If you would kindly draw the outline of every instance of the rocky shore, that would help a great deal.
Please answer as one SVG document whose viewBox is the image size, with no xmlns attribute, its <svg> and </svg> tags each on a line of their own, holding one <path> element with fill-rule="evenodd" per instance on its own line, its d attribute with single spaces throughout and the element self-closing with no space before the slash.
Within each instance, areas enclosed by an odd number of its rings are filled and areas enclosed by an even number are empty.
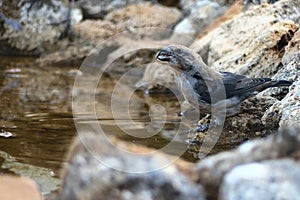
<svg viewBox="0 0 300 200">
<path fill-rule="evenodd" d="M 205 63 L 219 71 L 227 71 L 252 77 L 267 77 L 294 81 L 290 88 L 271 88 L 243 102 L 238 114 L 226 118 L 218 144 L 230 146 L 234 144 L 239 146 L 230 150 L 211 155 L 194 163 L 188 162 L 162 152 L 153 153 L 154 149 L 122 141 L 114 137 L 108 138 L 113 145 L 108 145 L 100 133 L 88 132 L 82 137 L 76 138 L 68 153 L 66 165 L 63 170 L 61 187 L 59 191 L 47 198 L 61 200 L 66 199 L 134 199 L 209 199 L 232 200 L 273 199 L 298 199 L 300 195 L 300 65 L 300 1 L 280 0 L 196 0 L 160 1 L 140 0 L 118 1 L 101 0 L 67 2 L 58 0 L 24 1 L 1 1 L 1 12 L 5 17 L 0 19 L 0 54 L 12 56 L 35 56 L 37 65 L 72 66 L 77 69 L 87 57 L 97 55 L 104 49 L 109 49 L 104 61 L 98 61 L 104 64 L 116 56 L 116 62 L 112 63 L 112 74 L 119 77 L 130 69 L 143 66 L 142 71 L 134 74 L 137 86 L 152 82 L 141 88 L 147 92 L 165 92 L 165 87 L 176 90 L 173 72 L 152 60 L 155 54 L 160 48 L 169 44 L 183 44 L 201 55 Z M 196 155 L 207 134 L 207 130 L 189 132 L 189 151 Z M 22 188 L 32 187 L 33 194 L 38 194 L 36 186 L 26 180 L 9 180 L 24 182 Z M 113 146 L 117 146 L 132 154 L 120 154 Z M 198 124 L 209 124 L 209 118 L 201 118 Z M 7 177 L 0 177 L 0 186 L 7 184 Z M 40 195 L 33 195 L 31 199 L 40 199 Z M 162 168 L 160 163 L 171 163 Z M 19 31 L 14 24 L 18 24 L 22 27 Z M 5 198 L 1 191 L 0 199 Z M 23 199 L 17 195 L 14 199 Z M 163 90 L 158 84 L 165 86 Z M 129 48 L 136 50 L 128 52 Z M 184 137 L 180 142 L 186 142 Z"/>
</svg>

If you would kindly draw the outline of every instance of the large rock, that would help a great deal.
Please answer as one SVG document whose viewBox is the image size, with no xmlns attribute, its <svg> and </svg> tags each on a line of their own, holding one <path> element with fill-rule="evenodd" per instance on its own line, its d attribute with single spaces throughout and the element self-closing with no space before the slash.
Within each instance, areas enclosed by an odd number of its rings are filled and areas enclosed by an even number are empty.
<svg viewBox="0 0 300 200">
<path fill-rule="evenodd" d="M 199 52 L 207 48 L 208 60 L 208 64 L 217 69 L 225 71 L 229 71 L 255 77 L 261 76 L 272 77 L 281 67 L 281 59 L 284 54 L 284 47 L 287 46 L 290 41 L 299 27 L 298 23 L 300 18 L 300 1 L 293 1 L 283 0 L 272 4 L 255 7 L 242 14 L 237 16 L 230 21 L 222 25 L 194 43 L 191 47 Z"/>
<path fill-rule="evenodd" d="M 224 152 L 207 158 L 196 164 L 195 169 L 195 176 L 194 174 L 195 181 L 204 186 L 209 197 L 216 197 L 218 196 L 217 192 L 223 180 L 224 176 L 237 166 L 244 164 L 258 162 L 268 160 L 272 160 L 285 157 L 296 158 L 299 154 L 300 148 L 300 133 L 299 129 L 294 128 L 290 127 L 282 130 L 279 133 L 271 135 L 267 138 L 263 140 L 259 139 L 245 143 L 235 150 L 230 152 Z M 250 173 L 247 170 L 246 173 Z"/>
<path fill-rule="evenodd" d="M 262 199 L 266 200 L 281 199 L 297 200 L 300 195 L 300 164 L 294 161 L 286 159 L 281 160 L 267 161 L 259 163 L 254 163 L 238 166 L 225 175 L 222 185 L 220 189 L 219 199 L 224 200 L 245 200 Z"/>
<path fill-rule="evenodd" d="M 135 30 L 133 29 L 140 28 L 148 27 L 161 28 L 171 28 L 182 18 L 182 13 L 178 9 L 174 8 L 170 8 L 158 5 L 147 3 L 143 3 L 145 4 L 140 4 L 130 5 L 126 7 L 112 11 L 104 19 L 110 21 L 115 24 L 122 30 L 127 30 L 132 31 L 135 35 Z"/>
<path fill-rule="evenodd" d="M 32 55 L 38 55 L 55 51 L 66 47 L 68 43 L 66 40 L 59 40 L 66 29 L 66 21 L 69 8 L 63 1 L 53 0 L 45 3 L 26 1 L 20 3 L 13 1 L 16 4 L 9 5 L 4 9 L 13 10 L 14 15 L 18 15 L 14 19 L 23 26 L 21 30 L 15 30 L 10 24 L 4 23 L 4 28 L 0 36 L 1 49 L 2 53 L 9 54 Z M 77 8 L 72 11 L 71 18 L 72 24 L 76 24 L 82 17 L 80 12 Z M 2 5 L 6 7 L 6 4 Z M 10 18 L 10 15 L 6 16 Z"/>
<path fill-rule="evenodd" d="M 112 11 L 117 9 L 122 8 L 128 5 L 140 3 L 145 1 L 143 0 L 125 0 L 127 1 L 121 0 L 113 0 L 115 1 L 107 0 L 78 0 L 80 1 L 76 1 L 76 5 L 80 7 L 83 11 L 84 17 L 87 18 L 99 19 L 103 19 L 106 14 Z"/>
<path fill-rule="evenodd" d="M 280 70 L 274 77 L 276 79 L 283 79 L 295 81 L 291 87 L 289 92 L 281 101 L 277 102 L 268 109 L 265 113 L 262 119 L 263 123 L 269 128 L 276 128 L 280 125 L 281 126 L 286 126 L 299 125 L 300 119 L 300 105 L 299 101 L 300 97 L 300 56 L 300 51 L 291 61 L 291 62 Z M 277 96 L 282 93 L 286 93 L 283 88 L 279 89 L 273 89 L 267 90 L 260 95 L 273 95 Z"/>
<path fill-rule="evenodd" d="M 105 142 L 106 139 L 99 135 L 87 135 L 81 137 L 72 145 L 69 155 L 69 161 L 64 170 L 64 174 L 62 187 L 57 199 L 62 200 L 75 199 L 114 199 L 127 200 L 131 199 L 135 200 L 142 199 L 180 199 L 184 200 L 188 199 L 193 200 L 205 199 L 202 188 L 197 186 L 173 165 L 171 165 L 161 168 L 161 164 L 165 162 L 168 158 L 160 154 L 150 154 L 152 150 L 140 148 L 138 146 L 115 141 L 112 144 Z M 116 148 L 125 149 L 126 152 L 135 150 L 137 152 L 130 154 L 126 153 L 120 153 Z"/>
<path fill-rule="evenodd" d="M 193 38 L 194 37 L 200 32 L 204 30 L 205 27 L 209 25 L 212 21 L 225 12 L 225 8 L 214 2 L 208 1 L 210 0 L 207 0 L 203 1 L 199 1 L 192 5 L 190 12 L 191 13 L 178 24 L 176 26 L 173 33 L 179 37 L 182 35 L 187 36 L 187 35 Z"/>
</svg>

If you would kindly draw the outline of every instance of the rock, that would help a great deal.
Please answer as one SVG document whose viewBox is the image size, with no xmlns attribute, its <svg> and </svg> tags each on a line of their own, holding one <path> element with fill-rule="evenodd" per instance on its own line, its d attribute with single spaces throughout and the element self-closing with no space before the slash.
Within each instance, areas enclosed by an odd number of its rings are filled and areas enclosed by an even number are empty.
<svg viewBox="0 0 300 200">
<path fill-rule="evenodd" d="M 76 1 L 76 5 L 80 7 L 83 10 L 84 18 L 101 19 L 103 19 L 107 13 L 111 13 L 110 12 L 120 8 L 122 8 L 132 4 L 136 4 L 141 3 L 146 1 L 142 0 L 125 0 L 127 1 L 121 0 L 113 0 L 115 1 L 107 0 L 78 0 L 80 1 Z"/>
<path fill-rule="evenodd" d="M 194 170 L 195 174 L 194 177 L 196 182 L 204 186 L 205 189 L 209 198 L 217 198 L 218 194 L 215 192 L 218 191 L 221 184 L 224 176 L 237 166 L 244 164 L 258 162 L 268 160 L 272 160 L 280 158 L 288 157 L 297 159 L 300 149 L 300 130 L 292 127 L 287 127 L 282 129 L 276 134 L 271 135 L 264 139 L 263 140 L 259 139 L 244 143 L 237 149 L 233 151 L 225 152 L 214 155 L 207 158 L 196 164 Z"/>
<path fill-rule="evenodd" d="M 284 48 L 293 37 L 299 26 L 297 23 L 300 17 L 299 2 L 283 0 L 274 4 L 268 5 L 262 5 L 249 10 L 242 14 L 237 16 L 230 21 L 225 23 L 208 34 L 195 42 L 191 47 L 198 52 L 203 49 L 208 49 L 208 64 L 213 67 L 219 70 L 228 71 L 253 77 L 272 77 L 281 67 L 281 59 L 284 54 Z"/>
<path fill-rule="evenodd" d="M 38 55 L 45 53 L 53 52 L 59 49 L 65 48 L 68 44 L 68 40 L 59 40 L 65 30 L 66 26 L 65 22 L 69 8 L 62 1 L 52 0 L 45 3 L 38 3 L 29 1 L 25 1 L 22 3 L 15 2 L 14 12 L 19 16 L 15 19 L 23 26 L 21 30 L 16 30 L 7 24 L 4 24 L 4 30 L 1 35 L 0 39 L 2 46 L 2 53 L 10 54 L 31 55 Z M 72 24 L 76 24 L 81 18 L 81 14 L 78 9 L 74 9 L 73 15 L 75 12 L 77 16 L 71 15 Z"/>
<path fill-rule="evenodd" d="M 119 9 L 113 11 L 108 14 L 104 19 L 113 22 L 121 30 L 128 30 L 135 34 L 139 31 L 135 29 L 142 28 L 152 27 L 157 28 L 165 28 L 170 29 L 182 18 L 182 13 L 178 9 L 174 8 L 170 8 L 158 5 L 147 3 L 142 4 L 130 5 L 129 6 Z M 151 36 L 152 32 L 146 34 Z"/>
<path fill-rule="evenodd" d="M 175 26 L 174 33 L 179 39 L 181 35 L 187 36 L 187 35 L 193 38 L 207 26 L 216 18 L 225 12 L 225 8 L 214 2 L 208 1 L 210 0 L 207 0 L 203 1 L 199 1 L 192 5 L 190 10 L 190 14 L 179 23 Z"/>
<path fill-rule="evenodd" d="M 193 8 L 195 4 L 200 3 L 204 1 L 204 2 L 207 0 L 180 0 L 180 5 L 184 12 L 187 13 L 191 12 L 191 11 Z M 222 6 L 226 6 L 229 7 L 233 4 L 234 4 L 236 0 L 212 0 L 212 2 L 214 2 Z"/>
<path fill-rule="evenodd" d="M 0 199 L 7 200 L 42 200 L 42 197 L 38 188 L 34 181 L 28 178 L 22 177 L 5 176 L 1 175 L 0 180 Z M 16 191 L 17 188 L 17 193 Z"/>
<path fill-rule="evenodd" d="M 69 153 L 69 158 L 68 165 L 64 168 L 63 184 L 57 198 L 61 200 L 68 199 L 123 199 L 176 199 L 205 199 L 202 188 L 196 185 L 180 172 L 175 165 L 170 165 L 161 169 L 161 164 L 169 159 L 161 154 L 148 153 L 154 151 L 144 148 L 140 148 L 136 145 L 121 142 L 113 141 L 113 145 L 109 144 L 105 140 L 101 135 L 86 135 L 79 137 L 73 145 Z M 126 152 L 116 150 L 115 145 L 122 149 L 126 148 Z M 158 170 L 152 171 L 154 169 Z"/>
<path fill-rule="evenodd" d="M 271 133 L 264 125 L 261 119 L 267 109 L 273 105 L 276 101 L 279 101 L 274 98 L 268 97 L 253 97 L 246 100 L 241 104 L 238 114 L 232 116 L 226 117 L 224 124 L 222 128 L 222 132 L 217 141 L 216 146 L 216 150 L 212 148 L 212 152 L 200 152 L 200 148 L 204 141 L 210 138 L 209 133 L 209 128 L 201 131 L 196 130 L 189 132 L 189 152 L 194 154 L 194 157 L 200 158 L 202 153 L 215 153 L 218 147 L 224 148 L 229 147 L 233 145 L 237 145 L 247 140 L 259 137 L 263 137 Z M 198 126 L 201 127 L 210 124 L 211 118 L 207 119 L 208 118 L 204 117 L 198 122 Z"/>
<path fill-rule="evenodd" d="M 277 1 L 279 0 L 243 0 L 243 5 L 245 10 L 249 9 L 251 6 L 258 5 L 266 3 L 272 4 L 276 2 Z"/>
<path fill-rule="evenodd" d="M 266 161 L 259 163 L 254 163 L 238 166 L 225 175 L 223 182 L 220 189 L 219 199 L 224 200 L 244 200 L 263 199 L 267 200 L 280 199 L 285 199 L 296 200 L 300 195 L 300 163 L 287 159 L 283 159 L 281 160 L 270 161 Z"/>
<path fill-rule="evenodd" d="M 40 57 L 37 61 L 40 65 L 64 65 L 67 63 L 71 63 L 79 65 L 83 60 L 86 57 L 100 44 L 106 39 L 121 32 L 114 24 L 108 21 L 98 20 L 86 20 L 82 22 L 73 26 L 72 28 L 71 37 L 74 42 L 71 42 L 67 48 L 56 52 L 45 55 Z"/>
<path fill-rule="evenodd" d="M 300 64 L 299 66 L 300 58 L 300 53 L 298 53 L 292 60 L 289 64 L 282 68 L 274 77 L 275 79 L 279 79 L 293 80 L 294 82 L 292 86 L 290 86 L 290 91 L 281 101 L 276 103 L 267 110 L 264 115 L 262 119 L 264 124 L 268 127 L 273 129 L 279 126 L 286 126 L 299 125 L 300 115 L 300 105 L 299 101 L 300 97 Z M 277 95 L 281 93 L 286 93 L 283 88 L 278 90 L 272 89 L 268 90 L 262 93 L 262 95 Z"/>
<path fill-rule="evenodd" d="M 289 43 L 286 47 L 285 49 L 285 53 L 282 58 L 282 61 L 281 61 L 284 66 L 291 62 L 291 61 L 300 51 L 300 29 L 298 29 L 298 30 L 294 35 L 290 42 Z"/>
<path fill-rule="evenodd" d="M 143 43 L 152 38 L 158 41 L 152 41 L 153 43 L 162 40 L 171 35 L 172 29 L 162 29 L 165 28 L 171 28 L 178 21 L 179 21 L 182 15 L 176 8 L 168 8 L 163 6 L 150 4 L 149 2 L 144 4 L 140 4 L 130 5 L 124 8 L 110 12 L 105 18 L 105 20 L 86 20 L 79 24 L 73 26 L 71 39 L 75 42 L 70 43 L 67 49 L 61 50 L 44 56 L 37 60 L 40 65 L 50 64 L 55 65 L 64 65 L 67 63 L 80 64 L 83 60 L 85 58 L 94 51 L 100 48 L 106 40 L 113 40 L 113 35 L 115 38 L 126 37 L 130 39 L 135 43 L 140 43 L 141 49 L 146 47 L 146 43 L 143 47 Z M 123 45 L 117 44 L 117 46 L 128 45 L 126 41 Z"/>
</svg>

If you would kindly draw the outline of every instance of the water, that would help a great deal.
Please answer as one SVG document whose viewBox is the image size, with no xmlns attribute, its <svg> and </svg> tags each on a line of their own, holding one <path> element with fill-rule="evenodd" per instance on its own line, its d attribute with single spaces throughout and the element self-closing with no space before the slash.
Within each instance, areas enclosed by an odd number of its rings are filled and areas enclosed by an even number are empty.
<svg viewBox="0 0 300 200">
<path fill-rule="evenodd" d="M 29 176 L 36 179 L 45 175 L 48 182 L 43 179 L 37 181 L 46 188 L 42 193 L 49 193 L 58 187 L 58 181 L 50 177 L 57 178 L 65 160 L 65 155 L 76 133 L 72 110 L 72 92 L 75 78 L 78 72 L 75 66 L 39 66 L 35 63 L 33 58 L 0 57 L 0 155 L 0 165 L 3 164 L 0 174 L 13 174 Z M 138 90 L 130 96 L 129 115 L 126 115 L 127 104 L 122 95 L 115 92 L 117 96 L 111 97 L 117 82 L 114 77 L 102 77 L 96 91 L 88 87 L 88 81 L 95 81 L 96 77 L 91 76 L 75 92 L 74 100 L 80 99 L 83 94 L 95 94 L 94 102 L 84 101 L 80 107 L 95 105 L 96 119 L 89 119 L 89 113 L 81 112 L 76 112 L 77 120 L 80 124 L 99 123 L 106 134 L 116 136 L 122 140 L 158 149 L 164 147 L 176 134 L 182 118 L 177 115 L 180 111 L 179 103 L 175 95 L 171 93 L 146 94 Z M 175 142 L 179 145 L 188 145 L 184 142 L 187 138 L 186 132 L 182 131 Z M 157 133 L 150 137 L 136 137 L 129 135 L 128 131 L 139 136 L 143 136 L 146 130 Z M 181 156 L 187 160 L 193 162 L 197 161 L 191 153 L 186 152 Z M 113 117 L 110 104 L 113 97 L 117 108 Z M 39 172 L 39 175 L 33 175 L 29 168 L 33 171 Z M 141 77 L 134 77 L 131 85 Z M 133 126 L 128 117 L 135 122 Z M 118 126 L 114 119 L 118 119 Z M 4 133 L 9 133 L 7 138 Z M 5 156 L 10 158 L 5 161 Z M 217 151 L 222 150 L 219 146 Z"/>
</svg>

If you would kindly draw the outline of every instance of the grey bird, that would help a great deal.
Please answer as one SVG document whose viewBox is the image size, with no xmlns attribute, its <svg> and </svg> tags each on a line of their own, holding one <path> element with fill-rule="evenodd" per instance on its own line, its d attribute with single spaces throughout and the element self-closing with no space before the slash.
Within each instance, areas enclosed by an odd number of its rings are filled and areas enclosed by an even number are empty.
<svg viewBox="0 0 300 200">
<path fill-rule="evenodd" d="M 269 78 L 249 78 L 243 75 L 240 75 L 228 72 L 217 71 L 207 66 L 202 60 L 201 56 L 186 47 L 178 45 L 173 45 L 162 48 L 157 54 L 155 58 L 159 61 L 169 64 L 175 72 L 175 80 L 179 83 L 180 89 L 186 101 L 197 109 L 204 109 L 204 111 L 209 112 L 213 105 L 220 107 L 227 107 L 226 115 L 232 115 L 238 112 L 240 103 L 246 99 L 253 96 L 266 89 L 271 87 L 290 86 L 293 82 L 284 80 L 273 80 Z"/>
</svg>

